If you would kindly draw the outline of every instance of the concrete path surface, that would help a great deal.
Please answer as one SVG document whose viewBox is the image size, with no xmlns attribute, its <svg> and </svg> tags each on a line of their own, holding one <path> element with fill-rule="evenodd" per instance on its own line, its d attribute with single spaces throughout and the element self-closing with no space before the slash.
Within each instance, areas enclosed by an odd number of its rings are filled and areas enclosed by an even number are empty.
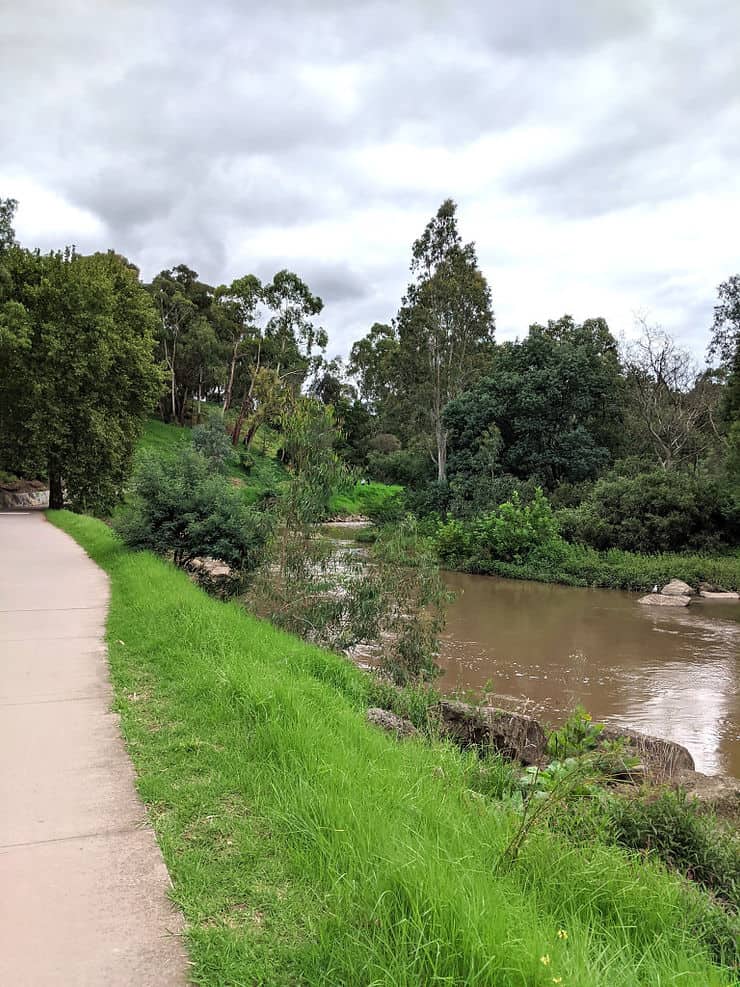
<svg viewBox="0 0 740 987">
<path fill-rule="evenodd" d="M 0 986 L 9 987 L 178 987 L 187 983 L 187 960 L 181 938 L 182 918 L 168 900 L 169 876 L 135 790 L 133 769 L 121 739 L 117 716 L 110 711 L 111 693 L 103 638 L 108 598 L 107 577 L 69 537 L 47 522 L 41 513 L 0 514 Z"/>
</svg>

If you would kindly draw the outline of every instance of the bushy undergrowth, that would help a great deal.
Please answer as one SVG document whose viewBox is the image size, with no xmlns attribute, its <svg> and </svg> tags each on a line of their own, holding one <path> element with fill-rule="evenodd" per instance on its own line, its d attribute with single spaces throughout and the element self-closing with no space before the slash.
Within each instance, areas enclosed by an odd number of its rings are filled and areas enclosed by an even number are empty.
<svg viewBox="0 0 740 987">
<path fill-rule="evenodd" d="M 610 474 L 597 481 L 584 501 L 578 507 L 562 510 L 558 516 L 562 532 L 568 540 L 587 544 L 600 550 L 616 548 L 639 553 L 679 552 L 689 550 L 716 551 L 738 543 L 740 539 L 740 499 L 728 486 L 700 474 L 655 469 L 631 475 Z"/>
<path fill-rule="evenodd" d="M 630 849 L 653 853 L 671 867 L 678 870 L 710 890 L 736 910 L 740 909 L 740 841 L 723 828 L 710 816 L 705 814 L 683 794 L 666 791 L 653 798 L 629 799 L 615 799 L 611 801 L 609 811 L 617 842 Z"/>
<path fill-rule="evenodd" d="M 591 547 L 566 541 L 558 532 L 558 522 L 546 498 L 539 491 L 531 503 L 523 504 L 516 498 L 500 506 L 497 511 L 472 520 L 449 518 L 433 526 L 433 539 L 443 565 L 470 572 L 575 585 L 646 591 L 655 584 L 661 585 L 673 578 L 679 578 L 694 586 L 703 581 L 719 585 L 729 590 L 740 590 L 740 554 L 736 551 L 721 555 L 682 552 L 647 555 L 615 549 L 600 552 Z"/>
<path fill-rule="evenodd" d="M 111 602 L 107 633 L 116 704 L 146 802 L 173 881 L 173 897 L 185 913 L 194 981 L 204 987 L 238 983 L 282 985 L 458 984 L 473 987 L 632 987 L 676 983 L 729 986 L 736 974 L 713 963 L 704 933 L 710 900 L 653 865 L 617 848 L 596 844 L 578 846 L 546 828 L 534 832 L 506 873 L 496 867 L 519 822 L 515 805 L 499 797 L 509 787 L 505 768 L 482 771 L 479 759 L 438 743 L 398 742 L 364 723 L 368 679 L 346 661 L 303 643 L 244 613 L 239 607 L 210 599 L 174 568 L 148 554 L 127 552 L 110 529 L 95 521 L 63 512 L 49 514 L 52 521 L 72 533 L 111 577 Z"/>
<path fill-rule="evenodd" d="M 147 549 L 170 558 L 179 566 L 188 566 L 195 558 L 207 556 L 224 562 L 237 573 L 244 575 L 257 567 L 262 560 L 270 529 L 270 519 L 247 505 L 237 490 L 230 486 L 221 472 L 223 461 L 206 458 L 184 444 L 171 456 L 146 453 L 141 456 L 131 483 L 129 500 L 115 517 L 115 527 L 129 547 Z"/>
</svg>

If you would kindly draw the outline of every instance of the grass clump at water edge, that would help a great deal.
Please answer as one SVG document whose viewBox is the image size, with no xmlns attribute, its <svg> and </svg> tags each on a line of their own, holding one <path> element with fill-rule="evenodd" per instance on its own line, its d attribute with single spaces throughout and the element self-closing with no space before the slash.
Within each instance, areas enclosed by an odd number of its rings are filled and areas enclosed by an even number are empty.
<svg viewBox="0 0 740 987">
<path fill-rule="evenodd" d="M 174 885 L 173 896 L 185 914 L 195 983 L 212 987 L 237 984 L 378 985 L 462 984 L 513 987 L 559 983 L 573 987 L 734 983 L 733 973 L 715 965 L 697 933 L 706 901 L 656 866 L 641 864 L 636 856 L 605 846 L 578 847 L 545 830 L 535 833 L 508 872 L 497 866 L 518 821 L 507 802 L 481 798 L 475 791 L 480 762 L 441 744 L 398 743 L 363 722 L 369 679 L 343 659 L 305 644 L 248 615 L 237 605 L 213 601 L 171 566 L 146 553 L 132 553 L 100 522 L 65 512 L 49 512 L 50 520 L 71 534 L 110 575 L 112 592 L 108 628 L 111 673 L 126 740 Z"/>
</svg>

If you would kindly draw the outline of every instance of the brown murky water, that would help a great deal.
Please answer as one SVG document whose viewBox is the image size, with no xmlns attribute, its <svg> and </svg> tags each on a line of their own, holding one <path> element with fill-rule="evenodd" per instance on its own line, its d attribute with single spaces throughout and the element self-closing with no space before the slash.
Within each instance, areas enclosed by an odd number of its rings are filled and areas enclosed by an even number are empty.
<svg viewBox="0 0 740 987">
<path fill-rule="evenodd" d="M 444 671 L 440 684 L 443 689 L 484 690 L 516 700 L 518 708 L 528 707 L 533 714 L 557 724 L 576 704 L 580 701 L 595 718 L 681 742 L 692 752 L 699 771 L 740 775 L 740 603 L 696 602 L 686 609 L 650 608 L 637 605 L 638 594 L 607 590 L 592 590 L 447 572 L 446 583 L 458 596 L 450 607 L 440 661 Z"/>
</svg>

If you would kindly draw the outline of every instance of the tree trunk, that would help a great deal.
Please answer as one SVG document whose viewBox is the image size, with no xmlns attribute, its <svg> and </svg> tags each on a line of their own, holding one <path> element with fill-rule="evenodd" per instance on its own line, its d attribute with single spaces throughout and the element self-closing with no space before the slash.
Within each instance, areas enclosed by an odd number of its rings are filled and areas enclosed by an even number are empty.
<svg viewBox="0 0 740 987">
<path fill-rule="evenodd" d="M 61 472 L 56 464 L 50 462 L 49 467 L 49 505 L 51 509 L 62 509 L 64 506 L 62 479 Z"/>
<path fill-rule="evenodd" d="M 235 425 L 232 434 L 232 445 L 235 446 L 238 444 L 244 421 L 248 413 L 253 410 L 252 387 L 250 389 L 244 397 L 242 401 Z"/>
<path fill-rule="evenodd" d="M 447 432 L 442 428 L 441 423 L 437 423 L 436 434 L 437 455 L 436 459 L 438 472 L 437 479 L 439 483 L 447 483 Z"/>
<path fill-rule="evenodd" d="M 248 429 L 243 442 L 244 446 L 248 449 L 253 440 L 258 428 L 258 424 L 252 424 Z"/>
<path fill-rule="evenodd" d="M 230 364 L 229 377 L 225 393 L 222 411 L 225 414 L 228 410 L 231 403 L 232 393 L 237 357 L 238 341 L 235 345 L 233 350 Z"/>
</svg>

